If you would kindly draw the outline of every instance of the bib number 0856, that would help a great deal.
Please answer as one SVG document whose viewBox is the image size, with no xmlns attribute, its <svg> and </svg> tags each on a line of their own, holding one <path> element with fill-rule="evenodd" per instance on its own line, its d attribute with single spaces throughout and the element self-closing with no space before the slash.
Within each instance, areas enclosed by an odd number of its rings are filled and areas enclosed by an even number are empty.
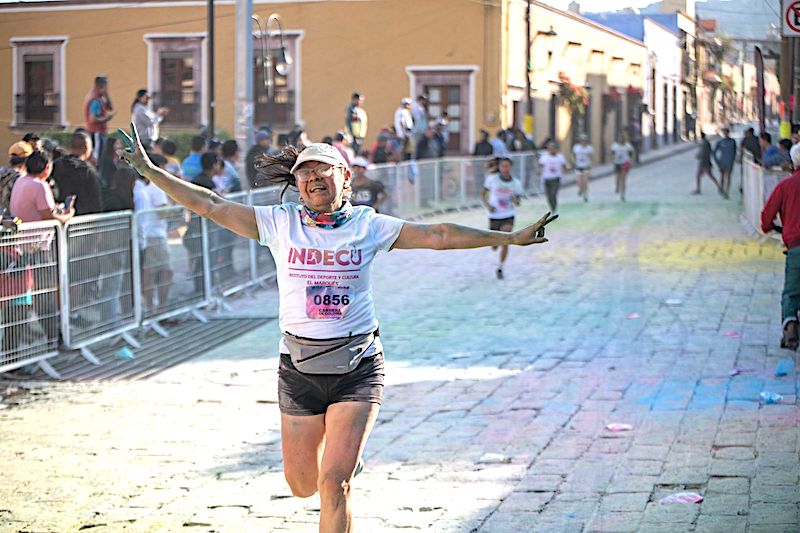
<svg viewBox="0 0 800 533">
<path fill-rule="evenodd" d="M 337 306 L 341 305 L 345 306 L 350 304 L 350 299 L 347 294 L 341 295 L 336 294 L 328 295 L 330 294 L 320 295 L 316 294 L 313 298 L 314 305 L 330 305 Z"/>
</svg>

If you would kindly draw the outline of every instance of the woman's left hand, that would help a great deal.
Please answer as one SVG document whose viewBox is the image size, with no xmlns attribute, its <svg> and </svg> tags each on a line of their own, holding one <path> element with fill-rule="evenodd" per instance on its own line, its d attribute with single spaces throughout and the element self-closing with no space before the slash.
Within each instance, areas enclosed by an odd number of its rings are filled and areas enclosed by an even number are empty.
<svg viewBox="0 0 800 533">
<path fill-rule="evenodd" d="M 144 176 L 147 171 L 152 165 L 141 143 L 135 124 L 131 123 L 131 127 L 132 137 L 120 127 L 117 131 L 122 135 L 125 148 L 116 151 L 119 158 L 127 163 L 135 169 L 140 175 Z"/>
<path fill-rule="evenodd" d="M 549 211 L 536 223 L 517 231 L 512 234 L 513 244 L 517 245 L 526 246 L 531 244 L 544 243 L 549 241 L 545 237 L 545 226 L 549 223 L 558 218 L 558 214 L 552 215 Z"/>
</svg>

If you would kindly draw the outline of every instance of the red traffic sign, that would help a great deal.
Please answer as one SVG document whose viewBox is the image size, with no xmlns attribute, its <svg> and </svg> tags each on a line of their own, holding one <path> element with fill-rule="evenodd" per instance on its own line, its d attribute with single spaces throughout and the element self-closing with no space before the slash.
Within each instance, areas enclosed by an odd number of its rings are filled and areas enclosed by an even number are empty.
<svg viewBox="0 0 800 533">
<path fill-rule="evenodd" d="M 783 10 L 782 31 L 782 35 L 795 37 L 800 36 L 800 0 L 783 0 L 782 4 Z"/>
</svg>

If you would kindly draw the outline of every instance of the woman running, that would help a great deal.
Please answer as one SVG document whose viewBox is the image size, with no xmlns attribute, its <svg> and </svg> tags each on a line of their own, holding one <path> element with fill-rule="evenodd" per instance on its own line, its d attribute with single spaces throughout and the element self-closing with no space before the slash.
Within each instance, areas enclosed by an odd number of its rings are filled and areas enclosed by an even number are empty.
<svg viewBox="0 0 800 533">
<path fill-rule="evenodd" d="M 626 134 L 622 133 L 619 138 L 619 141 L 611 144 L 610 151 L 611 149 L 614 164 L 616 184 L 615 191 L 620 194 L 621 201 L 625 203 L 626 185 L 626 179 L 632 165 L 632 156 L 634 152 L 633 146 L 628 142 Z"/>
<path fill-rule="evenodd" d="M 300 153 L 291 145 L 275 156 L 262 156 L 257 167 L 267 181 L 298 187 L 301 202 L 267 206 L 248 206 L 227 200 L 208 190 L 175 177 L 151 163 L 133 126 L 133 138 L 119 155 L 141 174 L 166 192 L 176 203 L 240 235 L 269 247 L 275 259 L 280 300 L 280 321 L 281 332 L 278 389 L 285 477 L 295 497 L 309 497 L 319 491 L 321 502 L 319 530 L 324 533 L 339 533 L 352 531 L 350 492 L 352 478 L 363 466 L 361 455 L 380 408 L 384 383 L 384 358 L 372 299 L 371 264 L 377 252 L 398 249 L 426 248 L 440 250 L 545 243 L 545 225 L 557 217 L 547 214 L 536 223 L 513 233 L 475 229 L 454 224 L 418 224 L 379 214 L 366 206 L 354 207 L 350 205 L 351 173 L 339 150 L 327 144 L 313 143 Z"/>
</svg>

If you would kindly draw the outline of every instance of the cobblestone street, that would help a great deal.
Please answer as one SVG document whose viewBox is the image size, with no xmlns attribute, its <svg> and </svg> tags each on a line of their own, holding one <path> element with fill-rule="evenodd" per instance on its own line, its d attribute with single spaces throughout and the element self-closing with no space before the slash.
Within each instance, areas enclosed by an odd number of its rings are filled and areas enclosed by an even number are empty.
<svg viewBox="0 0 800 533">
<path fill-rule="evenodd" d="M 613 178 L 593 180 L 588 204 L 579 199 L 573 186 L 561 190 L 560 218 L 548 227 L 549 244 L 511 250 L 503 281 L 495 279 L 496 253 L 487 249 L 455 252 L 395 251 L 376 260 L 375 297 L 387 358 L 387 384 L 383 408 L 365 453 L 366 469 L 354 482 L 355 531 L 514 532 L 798 532 L 800 499 L 796 370 L 776 378 L 777 363 L 796 354 L 779 348 L 783 254 L 777 240 L 753 237 L 740 222 L 739 196 L 724 201 L 706 181 L 703 196 L 693 196 L 695 160 L 691 151 L 631 171 L 626 204 L 613 195 Z M 317 531 L 319 499 L 293 499 L 282 477 L 276 383 L 278 327 L 275 320 L 222 347 L 144 381 L 48 385 L 29 403 L 0 411 L 0 532 L 219 531 L 224 532 Z M 544 198 L 527 199 L 517 217 L 517 226 L 537 219 L 546 211 Z M 485 213 L 474 210 L 432 218 L 485 227 Z M 679 491 L 702 494 L 702 503 L 665 505 L 658 500 Z M 277 315 L 276 291 L 258 294 L 259 312 Z M 781 402 L 766 405 L 759 396 L 764 391 L 782 394 Z M 630 431 L 609 431 L 608 423 L 631 424 Z"/>
</svg>

